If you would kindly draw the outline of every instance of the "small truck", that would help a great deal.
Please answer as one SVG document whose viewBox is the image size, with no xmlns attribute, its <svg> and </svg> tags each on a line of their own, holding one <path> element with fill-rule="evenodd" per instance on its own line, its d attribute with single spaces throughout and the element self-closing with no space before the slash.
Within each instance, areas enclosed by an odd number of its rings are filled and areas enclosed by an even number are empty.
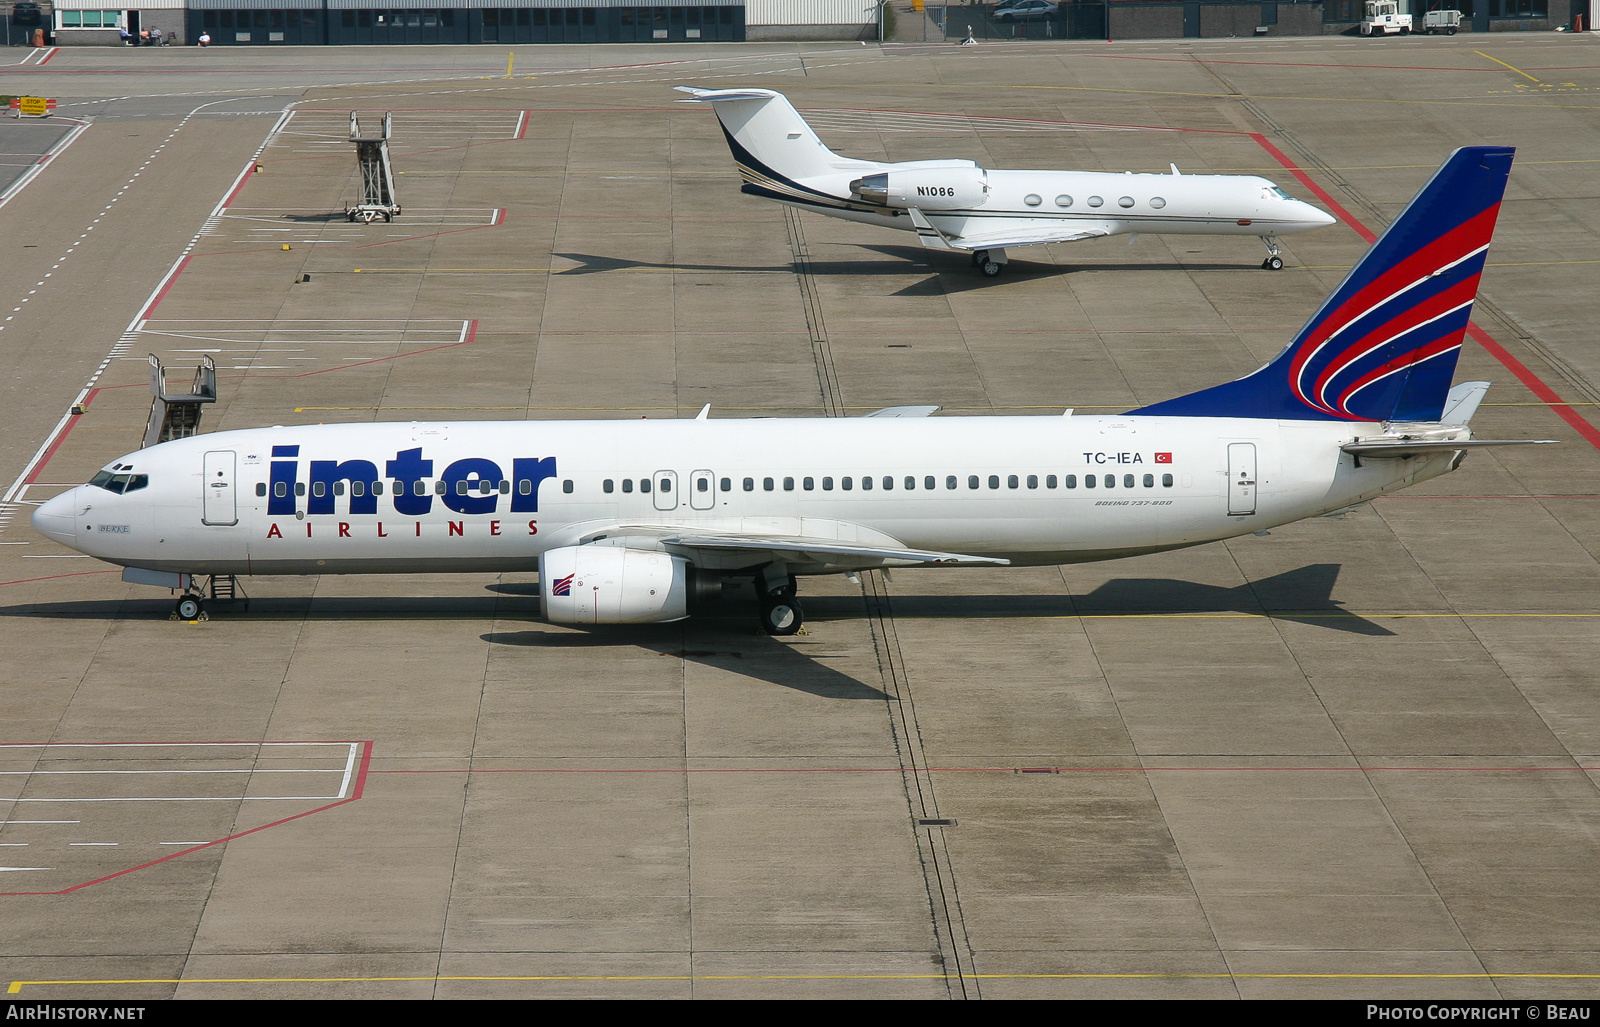
<svg viewBox="0 0 1600 1027">
<path fill-rule="evenodd" d="M 1413 20 L 1412 15 L 1399 13 L 1399 5 L 1397 0 L 1365 0 L 1363 17 L 1358 28 L 1359 34 L 1365 36 L 1407 35 L 1412 32 Z"/>
<path fill-rule="evenodd" d="M 1421 31 L 1428 35 L 1442 33 L 1453 35 L 1457 33 L 1462 17 L 1462 12 L 1454 9 L 1443 9 L 1441 10 L 1430 10 L 1425 13 Z"/>
</svg>

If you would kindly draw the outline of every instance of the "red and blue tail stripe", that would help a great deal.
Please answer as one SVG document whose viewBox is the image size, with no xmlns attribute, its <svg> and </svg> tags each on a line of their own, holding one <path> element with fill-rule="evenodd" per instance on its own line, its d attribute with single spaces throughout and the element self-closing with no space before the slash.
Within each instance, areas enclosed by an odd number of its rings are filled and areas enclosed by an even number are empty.
<svg viewBox="0 0 1600 1027">
<path fill-rule="evenodd" d="M 1245 378 L 1141 409 L 1138 414 L 1257 417 L 1284 419 L 1374 421 L 1439 419 L 1448 394 L 1515 151 L 1508 147 L 1467 147 L 1456 150 L 1277 358 Z"/>
</svg>

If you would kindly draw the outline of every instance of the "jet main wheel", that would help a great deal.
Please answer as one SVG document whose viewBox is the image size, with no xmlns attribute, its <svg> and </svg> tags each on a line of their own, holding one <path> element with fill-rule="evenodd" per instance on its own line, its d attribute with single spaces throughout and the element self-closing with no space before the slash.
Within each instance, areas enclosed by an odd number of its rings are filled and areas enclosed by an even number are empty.
<svg viewBox="0 0 1600 1027">
<path fill-rule="evenodd" d="M 175 608 L 175 613 L 179 620 L 193 621 L 198 619 L 203 610 L 203 602 L 200 596 L 192 594 L 185 594 L 176 601 Z"/>
<path fill-rule="evenodd" d="M 796 634 L 804 623 L 803 611 L 793 592 L 787 592 L 765 597 L 762 602 L 760 616 L 762 629 L 770 636 L 787 636 Z"/>
<path fill-rule="evenodd" d="M 985 277 L 995 277 L 1001 274 L 1004 265 L 989 259 L 986 255 L 978 266 L 981 272 Z"/>
<path fill-rule="evenodd" d="M 1276 270 L 1280 270 L 1284 267 L 1284 263 L 1280 257 L 1274 256 L 1270 256 L 1265 259 L 1261 265 L 1263 269 Z"/>
</svg>

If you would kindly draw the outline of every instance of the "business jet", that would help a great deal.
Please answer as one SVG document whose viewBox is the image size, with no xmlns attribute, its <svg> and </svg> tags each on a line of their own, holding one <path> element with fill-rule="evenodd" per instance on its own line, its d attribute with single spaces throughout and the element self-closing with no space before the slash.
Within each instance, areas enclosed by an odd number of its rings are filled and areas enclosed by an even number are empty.
<svg viewBox="0 0 1600 1027">
<path fill-rule="evenodd" d="M 1331 215 L 1291 196 L 1266 178 L 1237 175 L 1181 175 L 1173 163 L 1170 175 L 1071 171 L 986 170 L 971 160 L 933 160 L 885 163 L 841 157 L 828 149 L 782 93 L 757 88 L 714 90 L 678 86 L 691 97 L 683 102 L 712 104 L 744 182 L 741 191 L 802 209 L 857 222 L 915 232 L 924 248 L 967 253 L 985 276 L 999 275 L 1008 262 L 1007 247 L 1070 242 L 1127 234 L 1257 236 L 1268 249 L 1262 268 L 1283 268 L 1278 237 L 1336 223 Z"/>
<path fill-rule="evenodd" d="M 1242 379 L 1114 416 L 933 417 L 934 406 L 892 408 L 851 419 L 710 419 L 709 407 L 683 419 L 340 424 L 235 430 L 171 441 L 120 456 L 91 479 L 39 506 L 31 523 L 50 539 L 123 568 L 126 581 L 186 589 L 174 614 L 190 620 L 201 613 L 201 579 L 229 575 L 533 571 L 540 574 L 543 614 L 556 624 L 589 625 L 677 621 L 733 578 L 754 582 L 764 631 L 792 635 L 803 623 L 798 578 L 881 568 L 1040 565 L 1111 559 L 1199 545 L 1337 511 L 1454 470 L 1471 449 L 1518 441 L 1473 439 L 1469 423 L 1489 384 L 1450 384 L 1512 161 L 1510 148 L 1457 149 L 1277 358 Z"/>
</svg>

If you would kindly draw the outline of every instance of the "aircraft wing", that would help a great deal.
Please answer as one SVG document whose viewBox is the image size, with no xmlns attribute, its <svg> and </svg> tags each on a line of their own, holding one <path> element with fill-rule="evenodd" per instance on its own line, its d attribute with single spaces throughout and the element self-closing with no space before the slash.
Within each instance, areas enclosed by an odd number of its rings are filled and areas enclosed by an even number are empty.
<svg viewBox="0 0 1600 1027">
<path fill-rule="evenodd" d="M 720 554 L 749 553 L 751 563 L 768 562 L 833 564 L 859 561 L 859 566 L 952 565 L 1009 565 L 1006 559 L 886 546 L 877 546 L 802 537 L 754 535 L 724 535 L 681 533 L 659 540 L 668 550 L 690 558 L 698 551 L 712 552 Z"/>
<path fill-rule="evenodd" d="M 949 235 L 934 226 L 920 209 L 911 208 L 908 212 L 923 247 L 933 249 L 972 251 L 1050 243 L 1074 242 L 1110 235 L 1110 229 L 1099 223 L 1063 223 L 1055 225 L 1019 227 L 1010 230 L 1003 228 L 990 232 Z"/>
</svg>

